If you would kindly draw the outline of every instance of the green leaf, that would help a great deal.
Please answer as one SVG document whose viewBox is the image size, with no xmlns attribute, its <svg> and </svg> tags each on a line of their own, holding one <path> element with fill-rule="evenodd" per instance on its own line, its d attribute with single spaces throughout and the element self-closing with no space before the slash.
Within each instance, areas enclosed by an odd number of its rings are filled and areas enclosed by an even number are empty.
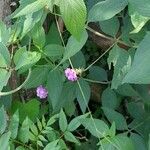
<svg viewBox="0 0 150 150">
<path fill-rule="evenodd" d="M 2 150 L 8 150 L 9 148 L 9 141 L 11 133 L 12 132 L 8 132 L 4 134 L 0 137 L 0 145 Z"/>
<path fill-rule="evenodd" d="M 84 31 L 81 36 L 81 37 L 80 41 L 78 41 L 72 36 L 70 37 L 66 46 L 66 50 L 65 50 L 63 58 L 61 62 L 60 61 L 60 65 L 62 63 L 74 55 L 81 50 L 85 43 L 86 43 L 88 36 L 87 32 L 85 31 Z"/>
<path fill-rule="evenodd" d="M 47 78 L 47 75 L 49 71 L 49 67 L 45 66 L 39 66 L 41 67 L 37 67 L 32 70 L 31 75 L 29 79 L 25 85 L 24 87 L 27 89 L 31 88 L 35 88 L 40 85 L 45 83 Z"/>
<path fill-rule="evenodd" d="M 37 11 L 37 12 L 26 15 L 23 23 L 23 27 L 21 35 L 20 39 L 21 38 L 22 39 L 28 32 L 32 30 L 32 29 L 35 25 L 35 24 L 39 22 L 42 17 L 43 13 L 43 11 L 41 10 L 39 11 Z"/>
<path fill-rule="evenodd" d="M 110 128 L 109 133 L 110 136 L 113 137 L 116 135 L 116 127 L 115 122 L 113 122 Z"/>
<path fill-rule="evenodd" d="M 122 134 L 121 134 L 119 135 L 118 135 L 114 137 L 109 139 L 109 141 L 105 139 L 101 141 L 101 145 L 102 145 L 100 149 L 98 150 L 117 150 L 115 149 L 120 150 L 135 150 L 135 148 L 131 139 L 126 136 Z"/>
<path fill-rule="evenodd" d="M 76 143 L 76 144 L 80 145 L 80 143 L 76 138 L 71 132 L 66 131 L 64 134 L 65 139 L 70 142 Z"/>
<path fill-rule="evenodd" d="M 150 37 L 150 33 L 148 32 L 146 36 L 144 38 L 139 45 L 135 54 L 133 62 L 131 68 L 128 72 L 124 79 L 123 78 L 123 83 L 129 83 L 142 84 L 146 84 L 150 83 L 150 78 L 148 74 L 150 74 L 150 69 L 149 65 L 150 55 L 149 51 L 150 43 L 149 41 Z M 140 72 L 139 70 L 140 67 Z"/>
<path fill-rule="evenodd" d="M 142 28 L 148 21 L 150 18 L 146 17 L 145 17 L 141 15 L 137 12 L 136 11 L 134 12 L 130 15 L 131 17 L 131 21 L 135 29 L 129 33 L 138 33 Z"/>
<path fill-rule="evenodd" d="M 77 53 L 72 57 L 71 58 L 72 63 L 75 69 L 76 68 L 85 68 L 86 66 L 86 61 L 83 53 L 81 52 L 83 51 L 80 51 Z"/>
<path fill-rule="evenodd" d="M 50 29 L 47 35 L 46 36 L 46 45 L 53 44 L 61 45 L 62 43 L 59 32 L 56 25 L 54 24 L 56 23 L 52 23 L 52 26 L 51 24 Z"/>
<path fill-rule="evenodd" d="M 80 120 L 85 118 L 90 115 L 89 114 L 88 112 L 87 114 L 81 115 L 77 117 L 76 117 L 72 120 L 70 122 L 68 126 L 67 130 L 72 132 L 73 131 L 77 129 L 81 124 Z"/>
<path fill-rule="evenodd" d="M 6 64 L 9 65 L 10 65 L 10 61 L 11 61 L 9 52 L 6 46 L 1 42 L 0 43 L 0 53 L 3 57 L 5 61 Z"/>
<path fill-rule="evenodd" d="M 63 85 L 63 77 L 60 71 L 56 69 L 57 70 L 55 70 L 51 72 L 49 72 L 47 80 L 47 86 L 50 99 L 51 102 L 54 109 L 56 107 L 60 96 L 62 91 Z"/>
<path fill-rule="evenodd" d="M 30 128 L 32 132 L 35 136 L 38 136 L 39 132 L 38 131 L 38 127 L 37 129 L 36 124 L 35 126 L 33 122 L 30 126 Z"/>
<path fill-rule="evenodd" d="M 29 139 L 29 130 L 30 122 L 27 116 L 26 118 L 23 122 L 18 134 L 18 136 L 19 140 L 23 142 L 23 143 L 27 143 Z"/>
<path fill-rule="evenodd" d="M 143 137 L 135 133 L 131 133 L 130 139 L 133 141 L 135 148 L 135 150 L 147 150 L 145 142 L 143 138 L 141 138 Z"/>
<path fill-rule="evenodd" d="M 59 126 L 61 130 L 61 131 L 65 132 L 67 128 L 68 125 L 66 116 L 62 109 L 61 110 L 59 116 Z"/>
<path fill-rule="evenodd" d="M 8 42 L 9 38 L 9 31 L 6 26 L 1 20 L 0 23 L 0 43 L 2 43 L 6 44 Z"/>
<path fill-rule="evenodd" d="M 108 87 L 107 89 L 103 91 L 101 99 L 102 101 L 102 105 L 103 107 L 107 107 L 112 109 L 116 109 L 119 105 L 120 102 L 118 98 L 117 97 L 116 93 L 111 89 Z"/>
<path fill-rule="evenodd" d="M 36 63 L 41 58 L 41 54 L 35 51 L 34 52 L 26 51 L 26 47 L 23 47 L 21 48 L 15 53 L 14 60 L 16 66 L 16 70 L 20 69 L 22 67 L 30 66 L 30 67 Z"/>
<path fill-rule="evenodd" d="M 91 94 L 91 90 L 89 85 L 88 82 L 84 81 L 86 80 L 81 79 L 77 82 L 79 83 L 76 83 L 76 96 L 81 109 L 83 113 L 85 112 L 88 105 L 88 103 L 90 99 Z M 81 86 L 81 90 L 80 88 Z"/>
<path fill-rule="evenodd" d="M 39 0 L 32 3 L 29 3 L 24 7 L 16 14 L 12 17 L 15 18 L 25 15 L 33 13 L 40 10 L 41 9 L 45 6 L 46 6 L 46 2 L 48 1 L 44 0 Z"/>
<path fill-rule="evenodd" d="M 128 129 L 126 121 L 123 115 L 117 112 L 112 109 L 106 107 L 102 107 L 103 110 L 105 115 L 106 115 L 107 119 L 112 123 L 113 122 L 115 122 L 116 126 L 117 129 L 120 130 L 124 130 Z"/>
<path fill-rule="evenodd" d="M 62 56 L 64 52 L 64 47 L 60 45 L 52 44 L 50 44 L 44 47 L 44 52 L 43 50 L 44 54 L 45 54 L 49 57 L 57 57 L 55 56 L 59 57 L 57 56 Z"/>
<path fill-rule="evenodd" d="M 82 36 L 82 32 L 84 28 L 86 19 L 86 7 L 83 0 L 61 0 L 60 3 L 60 9 L 62 16 L 63 19 L 66 26 L 66 27 L 71 34 L 77 39 L 79 40 Z"/>
<path fill-rule="evenodd" d="M 48 120 L 47 125 L 48 126 L 52 125 L 59 117 L 59 115 L 57 114 L 53 116 Z"/>
<path fill-rule="evenodd" d="M 20 118 L 20 122 L 21 122 L 28 116 L 32 121 L 36 121 L 36 119 L 38 116 L 39 115 L 40 103 L 37 99 L 31 99 L 31 100 L 24 104 L 18 101 L 13 103 L 12 108 L 12 110 L 13 112 L 17 110 L 17 109 L 19 110 Z"/>
<path fill-rule="evenodd" d="M 131 66 L 131 57 L 128 52 L 123 49 L 122 49 L 116 45 L 116 47 L 115 45 L 111 51 L 110 50 L 109 56 L 107 60 L 108 62 L 109 68 L 111 68 L 111 63 L 113 63 L 114 68 L 114 72 L 112 82 L 111 88 L 113 89 L 117 89 L 119 85 L 120 86 L 122 83 L 122 81 L 124 77 L 127 73 L 129 70 Z"/>
<path fill-rule="evenodd" d="M 0 124 L 1 122 L 0 129 L 0 134 L 3 134 L 7 126 L 7 120 L 6 116 L 7 118 L 6 110 L 5 112 L 3 105 L 0 109 Z"/>
<path fill-rule="evenodd" d="M 56 141 L 53 141 L 46 145 L 47 146 L 43 149 L 46 150 L 51 150 L 49 149 L 54 150 L 59 150 L 59 146 L 57 146 L 59 140 L 54 140 Z"/>
<path fill-rule="evenodd" d="M 86 118 L 85 119 L 81 119 L 80 121 L 84 127 L 88 130 L 89 130 L 89 131 L 92 135 L 96 137 L 101 138 L 106 136 L 109 130 L 108 126 L 107 125 L 104 121 L 98 119 Z"/>
<path fill-rule="evenodd" d="M 11 119 L 9 127 L 9 131 L 11 132 L 11 138 L 14 139 L 17 137 L 19 124 L 19 111 L 16 111 L 15 114 L 14 113 Z"/>
<path fill-rule="evenodd" d="M 113 17 L 125 8 L 128 3 L 127 0 L 106 0 L 101 2 L 100 2 L 93 6 L 89 13 L 88 17 L 88 21 L 91 22 L 102 21 L 107 20 Z"/>
<path fill-rule="evenodd" d="M 128 0 L 129 2 L 129 6 L 133 8 L 132 9 L 136 10 L 139 14 L 146 17 L 150 17 L 150 10 L 149 12 L 150 6 L 150 1 L 148 0 L 141 0 L 143 1 L 139 0 L 134 1 L 136 0 Z"/>
<path fill-rule="evenodd" d="M 43 26 L 42 27 L 41 23 L 37 23 L 31 31 L 31 36 L 35 45 L 39 48 L 42 49 L 44 47 L 45 43 L 45 32 Z"/>
<path fill-rule="evenodd" d="M 103 32 L 111 36 L 115 37 L 119 30 L 120 25 L 119 21 L 117 17 L 112 17 L 114 18 L 108 19 L 110 20 L 100 21 L 99 25 L 100 23 L 100 27 Z M 111 24 L 111 29 L 110 27 Z"/>
<path fill-rule="evenodd" d="M 93 80 L 102 81 L 107 81 L 108 80 L 106 71 L 102 68 L 98 66 L 93 66 L 89 69 L 89 73 L 88 77 Z"/>
</svg>

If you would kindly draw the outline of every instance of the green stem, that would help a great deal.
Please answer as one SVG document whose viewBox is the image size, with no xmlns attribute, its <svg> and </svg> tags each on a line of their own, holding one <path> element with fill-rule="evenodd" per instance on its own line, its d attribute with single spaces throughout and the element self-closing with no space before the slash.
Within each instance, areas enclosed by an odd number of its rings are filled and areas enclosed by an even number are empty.
<svg viewBox="0 0 150 150">
<path fill-rule="evenodd" d="M 110 81 L 105 81 L 107 82 L 93 80 L 85 78 L 83 78 L 84 80 L 92 83 L 105 84 L 110 84 L 112 82 Z"/>
<path fill-rule="evenodd" d="M 12 94 L 18 91 L 25 86 L 25 85 L 29 79 L 31 75 L 31 69 L 29 69 L 28 75 L 26 79 L 20 86 L 13 90 L 6 92 L 0 92 L 0 96 L 4 96 Z"/>
<path fill-rule="evenodd" d="M 111 49 L 115 44 L 116 43 L 113 44 L 101 55 L 92 63 L 85 69 L 83 70 L 86 71 L 90 68 L 98 61 Z"/>
</svg>

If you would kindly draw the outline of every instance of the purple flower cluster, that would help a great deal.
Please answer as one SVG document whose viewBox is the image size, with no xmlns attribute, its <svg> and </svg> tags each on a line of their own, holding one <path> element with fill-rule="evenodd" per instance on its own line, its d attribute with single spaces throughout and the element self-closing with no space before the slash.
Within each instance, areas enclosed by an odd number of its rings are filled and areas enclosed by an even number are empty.
<svg viewBox="0 0 150 150">
<path fill-rule="evenodd" d="M 37 87 L 36 91 L 37 95 L 40 99 L 44 99 L 48 96 L 48 92 L 46 88 L 41 85 L 38 87 Z"/>
<path fill-rule="evenodd" d="M 73 69 L 67 68 L 65 71 L 65 75 L 68 80 L 73 81 L 77 81 L 78 78 L 75 70 Z"/>
</svg>

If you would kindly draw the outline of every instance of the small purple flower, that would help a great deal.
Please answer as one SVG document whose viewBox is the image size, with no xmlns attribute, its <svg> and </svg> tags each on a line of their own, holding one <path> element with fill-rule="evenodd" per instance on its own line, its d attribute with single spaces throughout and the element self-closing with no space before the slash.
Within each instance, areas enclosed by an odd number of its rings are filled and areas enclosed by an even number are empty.
<svg viewBox="0 0 150 150">
<path fill-rule="evenodd" d="M 73 69 L 67 68 L 65 71 L 65 76 L 66 76 L 68 80 L 73 81 L 77 81 L 78 78 L 75 70 Z"/>
<path fill-rule="evenodd" d="M 48 93 L 47 89 L 41 85 L 38 87 L 37 86 L 36 92 L 38 97 L 40 97 L 40 99 L 45 99 L 47 97 Z"/>
</svg>

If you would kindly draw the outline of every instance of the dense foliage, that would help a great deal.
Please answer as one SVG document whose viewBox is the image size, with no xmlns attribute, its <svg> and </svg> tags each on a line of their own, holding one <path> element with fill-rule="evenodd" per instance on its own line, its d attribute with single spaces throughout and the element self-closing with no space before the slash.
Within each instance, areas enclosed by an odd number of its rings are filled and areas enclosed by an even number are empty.
<svg viewBox="0 0 150 150">
<path fill-rule="evenodd" d="M 11 23 L 7 27 L 4 22 L 0 21 L 0 150 L 65 150 L 69 149 L 94 150 L 150 150 L 150 68 L 149 64 L 150 58 L 150 22 L 150 0 L 44 0 L 20 0 L 18 4 L 15 0 L 12 5 L 12 14 L 5 19 Z"/>
</svg>

